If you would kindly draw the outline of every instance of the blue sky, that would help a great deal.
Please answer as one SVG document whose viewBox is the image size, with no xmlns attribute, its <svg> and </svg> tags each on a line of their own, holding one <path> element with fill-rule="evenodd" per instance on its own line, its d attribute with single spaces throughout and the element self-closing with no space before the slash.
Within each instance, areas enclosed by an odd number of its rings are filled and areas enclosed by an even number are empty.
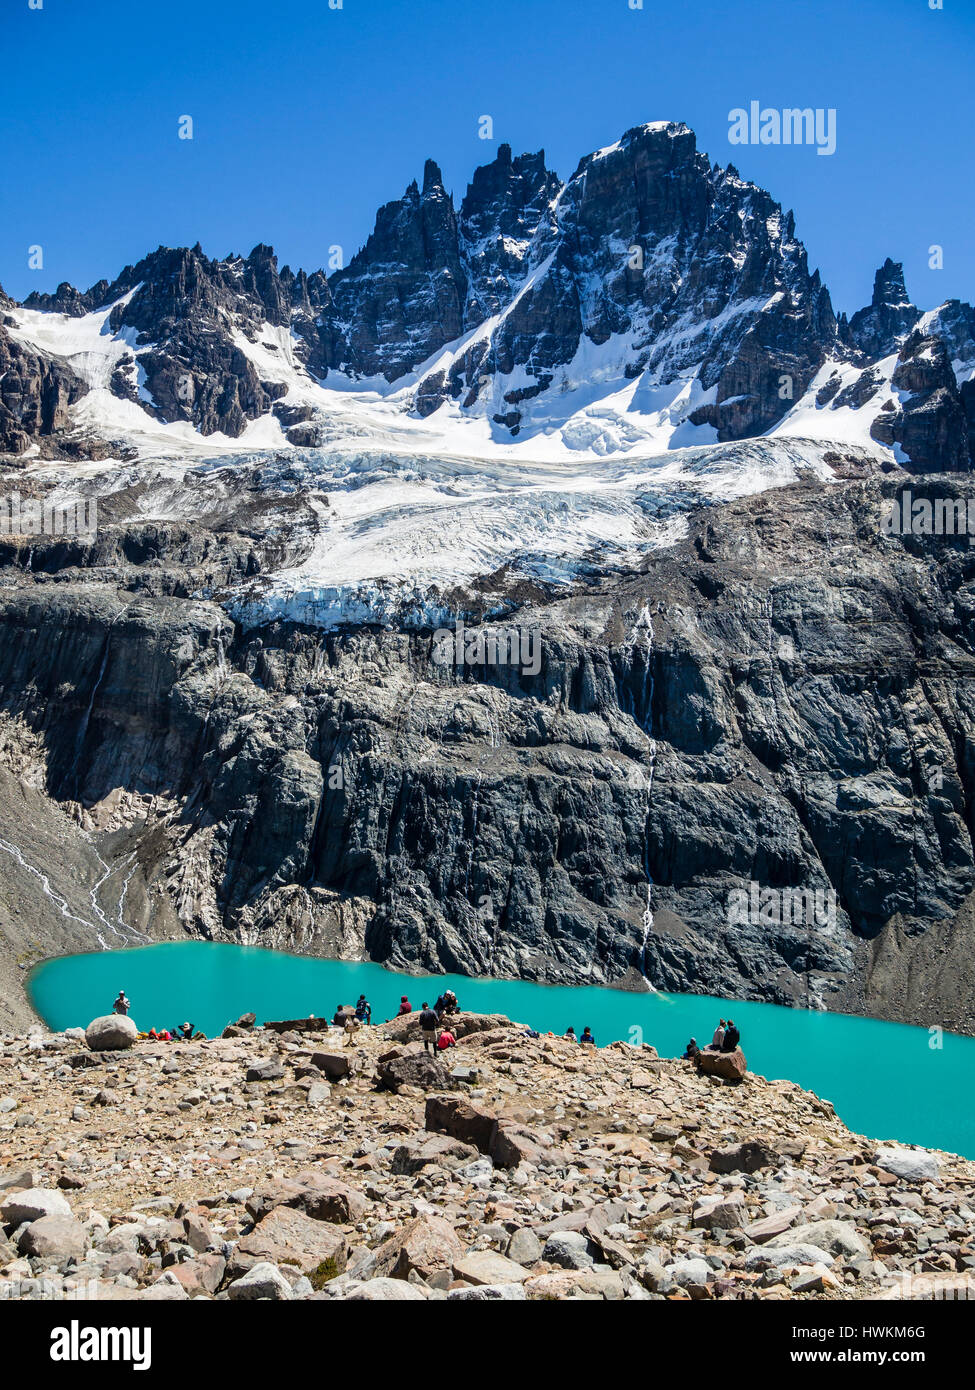
<svg viewBox="0 0 975 1390">
<path fill-rule="evenodd" d="M 344 0 L 340 11 L 319 0 L 50 0 L 34 11 L 26 0 L 3 0 L 0 35 L 4 55 L 0 283 L 17 298 L 67 280 L 84 288 L 161 244 L 201 244 L 210 255 L 249 251 L 258 240 L 274 244 L 281 262 L 312 269 L 326 263 L 329 245 L 340 244 L 347 259 L 367 237 L 378 205 L 397 196 L 434 156 L 458 203 L 474 167 L 493 158 L 500 140 L 519 151 L 545 148 L 549 165 L 566 178 L 582 156 L 645 120 L 684 119 L 714 161 L 732 163 L 796 213 L 798 230 L 840 309 L 853 310 L 869 299 L 874 270 L 888 254 L 904 262 L 911 297 L 922 306 L 975 295 L 975 199 L 971 147 L 975 121 L 975 2 L 948 0 L 934 11 L 927 0 L 642 0 L 530 0 Z M 728 112 L 754 100 L 765 106 L 836 107 L 838 146 L 830 158 L 808 147 L 730 146 Z M 478 139 L 478 117 L 493 117 L 495 141 Z M 927 268 L 931 244 L 944 246 L 944 270 Z M 43 246 L 44 269 L 28 270 L 28 247 Z M 177 139 L 179 117 L 193 116 L 194 140 Z"/>
</svg>

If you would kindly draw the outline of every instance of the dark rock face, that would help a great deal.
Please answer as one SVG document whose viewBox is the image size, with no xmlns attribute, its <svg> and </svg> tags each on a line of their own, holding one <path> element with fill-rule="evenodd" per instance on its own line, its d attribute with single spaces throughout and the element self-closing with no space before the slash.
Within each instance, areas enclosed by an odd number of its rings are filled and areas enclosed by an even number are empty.
<svg viewBox="0 0 975 1390">
<path fill-rule="evenodd" d="M 21 454 L 36 437 L 54 435 L 67 427 L 69 407 L 88 393 L 88 388 L 71 369 L 41 354 L 29 351 L 0 324 L 0 452 Z"/>
<path fill-rule="evenodd" d="M 975 639 L 967 593 L 975 577 L 975 558 L 963 538 L 885 537 L 880 515 L 896 484 L 890 480 L 785 489 L 694 515 L 686 542 L 654 555 L 646 573 L 611 577 L 598 589 L 524 608 L 519 620 L 544 633 L 538 675 L 503 667 L 444 668 L 432 661 L 431 636 L 412 631 L 321 633 L 290 625 L 241 632 L 213 601 L 165 596 L 145 586 L 153 563 L 129 559 L 116 538 L 113 568 L 88 555 L 84 583 L 68 568 L 17 576 L 0 609 L 0 698 L 6 739 L 50 797 L 118 837 L 119 857 L 136 854 L 126 905 L 133 926 L 409 967 L 568 982 L 616 983 L 635 970 L 663 989 L 859 1008 L 919 1018 L 937 992 L 938 1021 L 965 1025 L 963 980 L 975 980 L 973 943 Z M 816 896 L 815 914 L 730 908 L 753 884 Z M 951 944 L 952 980 L 942 979 L 934 939 Z M 652 640 L 634 641 L 641 612 L 652 612 Z M 963 488 L 958 477 L 926 480 L 934 492 Z"/>
<path fill-rule="evenodd" d="M 903 343 L 891 381 L 894 389 L 910 394 L 900 407 L 879 414 L 872 427 L 872 436 L 883 443 L 899 445 L 913 472 L 971 471 L 973 465 L 970 441 L 971 422 L 944 344 L 941 339 L 915 331 Z"/>
<path fill-rule="evenodd" d="M 344 324 L 342 340 L 325 365 L 367 376 L 383 375 L 391 382 L 407 372 L 446 342 L 460 335 L 463 327 L 466 279 L 461 263 L 456 219 L 451 199 L 446 195 L 438 165 L 426 161 L 422 191 L 414 181 L 401 199 L 380 208 L 372 236 L 346 269 L 336 273 L 330 282 L 337 316 Z"/>
</svg>

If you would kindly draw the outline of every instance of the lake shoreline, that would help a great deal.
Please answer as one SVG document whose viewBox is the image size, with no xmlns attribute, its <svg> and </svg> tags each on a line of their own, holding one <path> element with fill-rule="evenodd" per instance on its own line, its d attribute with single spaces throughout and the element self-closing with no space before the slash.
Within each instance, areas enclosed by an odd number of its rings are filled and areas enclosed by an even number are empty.
<svg viewBox="0 0 975 1390">
<path fill-rule="evenodd" d="M 900 1139 L 975 1154 L 975 1120 L 962 1113 L 953 1098 L 975 1065 L 975 1043 L 971 1038 L 851 1015 L 695 994 L 674 995 L 601 986 L 541 985 L 534 982 L 398 972 L 376 962 L 347 962 L 222 943 L 176 941 L 111 952 L 77 953 L 55 957 L 33 967 L 26 982 L 35 1013 L 50 1027 L 84 1026 L 95 1014 L 107 1012 L 120 987 L 130 996 L 140 1028 L 172 1029 L 186 1019 L 212 1037 L 241 1013 L 253 1011 L 262 1019 L 331 1016 L 337 1004 L 349 1004 L 363 991 L 373 1000 L 375 1021 L 394 1015 L 404 992 L 417 1007 L 427 995 L 431 1001 L 445 988 L 453 988 L 465 1007 L 527 1019 L 540 1031 L 561 1035 L 571 1022 L 577 1031 L 592 1025 L 598 1042 L 651 1042 L 664 1055 L 679 1056 L 692 1035 L 703 1047 L 720 1017 L 733 1016 L 742 1029 L 743 1047 L 753 1070 L 794 1080 L 832 1101 L 850 1125 L 862 1132 L 888 1133 Z"/>
</svg>

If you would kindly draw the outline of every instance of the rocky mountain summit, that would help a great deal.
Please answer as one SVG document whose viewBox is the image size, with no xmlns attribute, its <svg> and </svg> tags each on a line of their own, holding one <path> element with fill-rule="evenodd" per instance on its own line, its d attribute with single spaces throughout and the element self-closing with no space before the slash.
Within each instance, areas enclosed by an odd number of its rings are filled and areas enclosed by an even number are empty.
<svg viewBox="0 0 975 1390">
<path fill-rule="evenodd" d="M 872 304 L 840 322 L 796 232 L 794 217 L 732 167 L 713 165 L 684 124 L 657 121 L 628 131 L 617 143 L 584 157 L 566 183 L 546 168 L 543 152 L 516 156 L 502 144 L 493 162 L 478 169 L 457 208 L 433 160 L 401 198 L 380 208 L 369 241 L 339 270 L 281 271 L 270 247 L 213 261 L 200 248 L 160 248 L 112 280 L 0 304 L 0 449 L 18 455 L 33 444 L 48 452 L 125 450 L 160 422 L 236 439 L 264 420 L 263 443 L 305 446 L 332 439 L 336 394 L 356 387 L 394 402 L 397 415 L 441 426 L 476 423 L 481 437 L 499 442 L 561 434 L 566 449 L 629 449 L 646 436 L 671 445 L 750 438 L 781 427 L 796 435 L 818 411 L 817 437 L 870 439 L 919 471 L 970 470 L 975 426 L 975 310 L 955 300 L 926 315 L 909 302 L 900 266 L 889 259 L 878 272 Z"/>
<path fill-rule="evenodd" d="M 183 1044 L 138 1042 L 126 1050 L 87 1051 L 82 1031 L 0 1036 L 0 1285 L 8 1299 L 463 1301 L 965 1298 L 975 1275 L 972 1198 L 975 1164 L 953 1156 L 851 1134 L 826 1101 L 788 1082 L 753 1075 L 733 1083 L 620 1042 L 600 1051 L 529 1032 L 501 1017 L 464 1014 L 447 1061 L 422 1052 L 416 1016 L 359 1032 L 355 1048 L 344 1048 L 339 1031 L 255 1029 L 251 1014 L 216 1040 Z"/>
</svg>

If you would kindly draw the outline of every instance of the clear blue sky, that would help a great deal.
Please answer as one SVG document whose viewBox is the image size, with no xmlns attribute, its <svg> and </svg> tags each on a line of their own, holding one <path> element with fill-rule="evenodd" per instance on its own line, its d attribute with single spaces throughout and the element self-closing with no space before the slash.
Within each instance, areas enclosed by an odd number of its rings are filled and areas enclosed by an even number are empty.
<svg viewBox="0 0 975 1390">
<path fill-rule="evenodd" d="M 868 301 L 875 269 L 888 254 L 905 262 L 909 292 L 921 306 L 975 295 L 975 192 L 971 158 L 975 116 L 975 0 L 946 0 L 940 12 L 916 0 L 645 0 L 642 12 L 623 0 L 347 0 L 339 11 L 318 0 L 49 0 L 37 11 L 25 0 L 3 0 L 0 33 L 3 64 L 0 283 L 18 299 L 66 280 L 84 288 L 159 245 L 201 242 L 208 254 L 245 253 L 259 240 L 274 244 L 281 262 L 312 269 L 324 264 L 330 244 L 342 244 L 347 260 L 368 235 L 377 205 L 397 196 L 434 156 L 458 202 L 474 167 L 492 158 L 501 140 L 520 152 L 544 147 L 550 167 L 567 177 L 580 157 L 647 119 L 683 119 L 696 130 L 700 147 L 721 164 L 732 162 L 796 213 L 798 230 L 842 310 Z M 804 147 L 729 146 L 728 112 L 753 100 L 768 106 L 836 107 L 839 148 L 831 158 Z M 194 119 L 194 140 L 177 140 L 177 120 L 188 113 Z M 27 247 L 44 246 L 44 270 L 27 269 Z M 945 269 L 928 270 L 928 246 L 943 245 Z M 493 116 L 495 142 L 477 139 L 477 120 Z"/>
</svg>

